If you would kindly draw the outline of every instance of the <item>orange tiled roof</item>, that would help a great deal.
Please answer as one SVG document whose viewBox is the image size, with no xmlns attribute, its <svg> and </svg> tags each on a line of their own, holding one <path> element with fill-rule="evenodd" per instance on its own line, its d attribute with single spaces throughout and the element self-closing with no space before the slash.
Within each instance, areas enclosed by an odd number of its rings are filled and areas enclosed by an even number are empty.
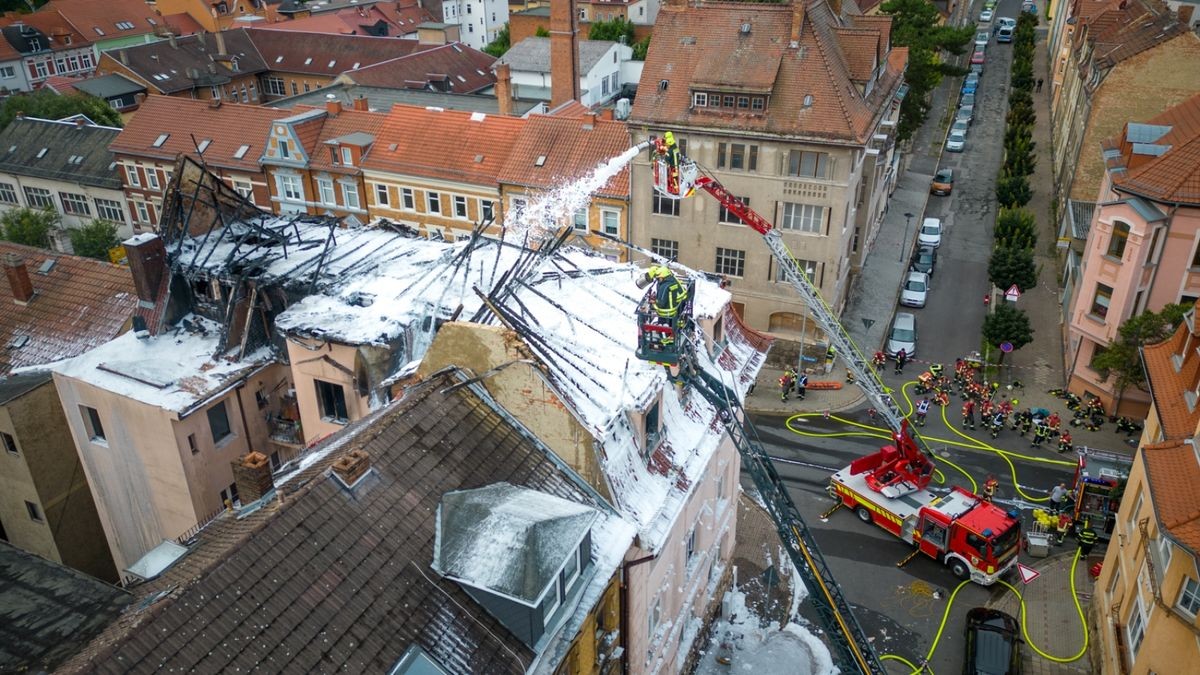
<svg viewBox="0 0 1200 675">
<path fill-rule="evenodd" d="M 1109 164 L 1130 167 L 1123 171 L 1114 171 L 1113 176 L 1114 187 L 1119 190 L 1133 193 L 1161 202 L 1200 205 L 1200 93 L 1148 121 L 1146 125 L 1167 126 L 1171 129 L 1152 143 L 1157 146 L 1170 146 L 1165 153 L 1152 158 L 1134 157 L 1134 148 L 1127 135 L 1128 125 L 1121 137 L 1107 142 L 1105 146 L 1119 149 L 1121 158 Z"/>
<path fill-rule="evenodd" d="M 76 356 L 112 339 L 124 331 L 139 304 L 131 274 L 127 269 L 106 262 L 0 241 L 0 267 L 4 267 L 7 254 L 14 254 L 23 259 L 35 293 L 33 300 L 23 306 L 16 303 L 7 276 L 0 278 L 0 377 L 16 368 L 41 365 Z M 38 271 L 48 259 L 54 261 L 53 267 L 44 275 Z M 29 338 L 21 347 L 6 347 L 22 336 Z"/>
<path fill-rule="evenodd" d="M 78 31 L 92 40 L 106 40 L 152 33 L 161 22 L 153 9 L 143 0 L 104 0 L 100 3 L 96 0 L 52 0 L 39 9 L 37 13 L 56 13 L 68 22 Z"/>
<path fill-rule="evenodd" d="M 54 11 L 41 11 L 30 14 L 20 15 L 0 21 L 0 25 L 8 26 L 18 22 L 23 23 L 42 32 L 50 41 L 50 48 L 54 51 L 78 49 L 92 44 L 94 38 L 99 38 L 94 34 L 89 36 L 82 33 L 60 14 Z M 69 36 L 70 42 L 65 41 Z"/>
<path fill-rule="evenodd" d="M 211 141 L 204 153 L 205 160 L 210 166 L 235 169 L 255 173 L 260 172 L 259 162 L 272 121 L 293 114 L 288 110 L 237 104 L 223 104 L 214 109 L 208 102 L 169 96 L 149 96 L 110 146 L 110 150 L 115 153 L 174 161 L 179 154 L 196 155 L 195 145 L 207 139 Z M 163 133 L 168 136 L 158 148 L 153 144 Z M 242 145 L 248 146 L 240 158 L 235 157 Z"/>
<path fill-rule="evenodd" d="M 1200 553 L 1200 490 L 1195 489 L 1200 483 L 1200 462 L 1196 449 L 1190 441 L 1181 439 L 1143 446 L 1141 453 L 1154 506 L 1154 511 L 1161 529 L 1165 529 L 1176 542 L 1190 550 L 1193 555 Z"/>
<path fill-rule="evenodd" d="M 326 115 L 321 121 L 321 125 L 314 127 L 317 133 L 305 136 L 306 148 L 310 158 L 309 167 L 314 170 L 344 171 L 345 167 L 339 164 L 333 164 L 329 152 L 324 144 L 331 140 L 358 132 L 378 137 L 387 113 L 344 109 L 332 117 Z M 307 106 L 298 106 L 296 112 L 311 109 L 318 109 Z"/>
<path fill-rule="evenodd" d="M 872 29 L 841 27 L 836 30 L 850 73 L 851 79 L 857 82 L 865 82 L 869 80 L 878 59 L 880 48 L 880 33 L 876 30 Z"/>
<path fill-rule="evenodd" d="M 204 30 L 204 27 L 187 13 L 176 13 L 178 14 L 163 15 L 162 20 L 170 29 L 172 33 L 181 36 L 193 35 Z"/>
<path fill-rule="evenodd" d="M 1106 7 L 1091 17 L 1082 29 L 1074 32 L 1076 45 L 1082 45 L 1084 40 L 1093 44 L 1092 58 L 1098 68 L 1109 68 L 1124 60 L 1187 32 L 1187 28 L 1167 6 L 1157 0 L 1126 0 Z"/>
<path fill-rule="evenodd" d="M 497 183 L 498 175 L 508 158 L 512 141 L 519 133 L 526 120 L 518 118 L 404 105 L 395 105 L 388 115 L 372 149 L 363 162 L 363 168 L 408 175 L 493 186 Z"/>
<path fill-rule="evenodd" d="M 77 93 L 73 85 L 87 78 L 79 76 L 52 75 L 45 80 L 40 84 L 40 88 L 49 88 L 61 94 L 72 94 Z"/>
<path fill-rule="evenodd" d="M 507 161 L 498 177 L 502 183 L 539 189 L 553 188 L 590 173 L 597 165 L 629 149 L 632 144 L 628 128 L 624 122 L 576 117 L 534 115 L 529 117 L 514 141 Z M 609 181 L 597 194 L 624 199 L 629 199 L 629 170 L 627 166 Z"/>
<path fill-rule="evenodd" d="M 1193 311 L 1170 338 L 1158 343 L 1142 347 L 1142 358 L 1159 422 L 1167 439 L 1189 438 L 1196 434 L 1200 418 L 1200 404 L 1191 411 L 1185 401 L 1185 393 L 1196 389 L 1200 381 L 1200 356 L 1195 349 L 1183 350 L 1190 336 L 1194 345 L 1200 334 L 1193 335 L 1189 324 L 1195 325 L 1196 315 Z M 1181 367 L 1176 369 L 1174 355 L 1184 354 Z"/>
<path fill-rule="evenodd" d="M 715 127 L 833 141 L 865 142 L 900 81 L 901 73 L 893 69 L 891 59 L 882 59 L 887 66 L 880 80 L 866 99 L 853 84 L 857 68 L 845 54 L 852 47 L 838 36 L 840 27 L 875 29 L 880 33 L 879 45 L 889 46 L 881 26 L 890 17 L 835 16 L 826 0 L 796 0 L 805 4 L 798 49 L 789 48 L 793 10 L 791 5 L 739 3 L 709 3 L 679 7 L 664 6 L 659 14 L 631 119 L 640 124 Z M 706 90 L 771 93 L 766 114 L 742 114 L 691 107 L 691 86 Z M 741 32 L 742 25 L 749 25 L 749 33 Z"/>
</svg>

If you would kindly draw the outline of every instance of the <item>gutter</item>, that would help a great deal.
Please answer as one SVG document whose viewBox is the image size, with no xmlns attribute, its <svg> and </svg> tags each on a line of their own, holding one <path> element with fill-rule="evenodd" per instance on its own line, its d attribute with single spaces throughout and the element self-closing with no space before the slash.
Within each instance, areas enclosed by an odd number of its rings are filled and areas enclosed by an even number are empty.
<svg viewBox="0 0 1200 675">
<path fill-rule="evenodd" d="M 630 570 L 634 567 L 656 559 L 658 555 L 650 555 L 639 559 L 623 562 L 621 569 L 621 583 L 620 590 L 621 598 L 620 629 L 622 655 L 621 659 L 622 667 L 621 672 L 629 673 L 629 646 L 628 642 L 629 612 L 629 578 Z"/>
</svg>

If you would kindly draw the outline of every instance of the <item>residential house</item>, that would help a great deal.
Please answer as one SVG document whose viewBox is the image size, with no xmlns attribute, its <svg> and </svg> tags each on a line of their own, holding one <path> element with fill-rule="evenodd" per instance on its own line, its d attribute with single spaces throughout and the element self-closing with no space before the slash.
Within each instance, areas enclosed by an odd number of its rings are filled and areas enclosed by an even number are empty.
<svg viewBox="0 0 1200 675">
<path fill-rule="evenodd" d="M 268 94 L 260 78 L 269 68 L 245 29 L 212 33 L 199 33 L 189 36 L 168 36 L 167 40 L 117 49 L 102 54 L 98 67 L 100 73 L 119 74 L 146 87 L 149 94 L 208 100 L 213 99 L 258 103 Z"/>
<path fill-rule="evenodd" d="M 452 43 L 434 47 L 343 73 L 334 80 L 334 84 L 353 84 L 388 89 L 434 92 L 452 94 L 468 94 L 491 93 L 496 81 L 492 68 L 496 61 L 494 57 L 460 43 Z"/>
<path fill-rule="evenodd" d="M 1096 203 L 1068 321 L 1067 363 L 1070 389 L 1076 393 L 1098 395 L 1113 414 L 1143 418 L 1150 403 L 1147 393 L 1135 387 L 1119 390 L 1115 378 L 1094 368 L 1091 364 L 1118 335 L 1118 328 L 1129 318 L 1146 311 L 1157 311 L 1172 303 L 1193 304 L 1200 296 L 1200 171 L 1200 93 L 1144 122 L 1127 122 L 1121 133 L 1101 146 L 1107 173 Z"/>
<path fill-rule="evenodd" d="M 631 148 L 630 132 L 623 122 L 601 119 L 595 113 L 574 117 L 539 115 L 529 116 L 514 141 L 508 159 L 499 175 L 501 198 L 513 211 L 520 210 L 522 201 L 527 202 L 590 174 L 599 166 Z M 580 242 L 613 260 L 626 260 L 629 251 L 607 237 L 628 241 L 630 211 L 629 170 L 624 167 L 591 196 L 589 203 L 571 217 L 571 225 Z"/>
<path fill-rule="evenodd" d="M 364 86 L 345 81 L 350 79 L 349 75 L 338 76 L 342 81 L 310 92 L 271 101 L 273 107 L 290 108 L 302 105 L 320 106 L 331 100 L 340 101 L 344 107 L 353 107 L 359 99 L 365 100 L 368 110 L 386 112 L 396 105 L 405 105 L 490 114 L 500 114 L 501 103 L 494 94 L 463 94 L 432 91 L 427 87 L 419 89 L 400 89 L 384 86 Z M 545 102 L 508 99 L 512 114 L 522 116 L 528 113 L 545 112 Z"/>
<path fill-rule="evenodd" d="M 1200 38 L 1185 27 L 1160 0 L 1127 0 L 1093 15 L 1089 21 L 1077 23 L 1070 37 L 1070 50 L 1063 65 L 1061 88 L 1054 92 L 1052 114 L 1053 166 L 1059 213 L 1063 212 L 1067 199 L 1094 200 L 1104 179 L 1104 161 L 1094 150 L 1105 140 L 1118 134 L 1126 121 L 1147 119 L 1200 91 L 1200 70 L 1191 66 L 1200 60 Z"/>
<path fill-rule="evenodd" d="M 0 538 L 18 547 L 110 582 L 117 580 L 117 571 L 100 523 L 95 502 L 67 427 L 63 411 L 49 373 L 12 374 L 16 369 L 28 369 L 76 356 L 126 332 L 138 308 L 129 271 L 108 263 L 0 241 L 0 256 L 8 283 L 0 283 L 0 393 L 0 515 Z"/>
<path fill-rule="evenodd" d="M 623 13 L 634 24 L 634 43 L 651 36 L 658 11 L 662 4 L 661 0 L 612 0 L 608 2 L 587 3 L 576 0 L 576 21 L 580 37 L 587 37 L 592 23 L 591 14 L 618 16 Z M 509 16 L 511 44 L 516 44 L 528 38 L 537 36 L 539 29 L 548 30 L 550 25 L 550 7 L 548 3 L 534 0 L 523 4 L 520 10 L 516 4 L 511 7 Z"/>
<path fill-rule="evenodd" d="M 246 24 L 245 19 L 276 20 L 280 18 L 276 10 L 279 0 L 155 0 L 155 6 L 163 16 L 184 14 L 202 27 L 204 31 L 211 32 L 223 31 Z"/>
<path fill-rule="evenodd" d="M 7 39 L 0 39 L 0 94 L 5 94 L 31 90 L 28 71 L 24 63 L 24 58 L 21 52 Z"/>
<path fill-rule="evenodd" d="M 95 69 L 97 63 L 90 38 L 82 34 L 58 14 L 35 13 L 1 20 L 0 32 L 11 47 L 21 55 L 25 78 L 31 88 L 35 88 L 51 75 L 88 75 Z"/>
<path fill-rule="evenodd" d="M 254 24 L 254 28 L 297 32 L 408 38 L 416 40 L 419 25 L 436 20 L 432 13 L 415 0 L 410 0 L 407 4 L 400 2 L 378 2 L 370 3 L 356 2 L 340 6 L 336 3 L 322 3 L 323 7 L 313 7 L 311 3 L 302 6 L 309 16 L 277 22 L 259 22 Z M 334 11 L 321 11 L 332 7 Z"/>
<path fill-rule="evenodd" d="M 132 599 L 132 595 L 123 590 L 76 573 L 49 560 L 0 542 L 0 625 L 4 625 L 5 648 L 0 655 L 0 670 L 7 672 L 51 672 L 82 648 L 120 614 Z"/>
<path fill-rule="evenodd" d="M 218 517 L 176 552 L 159 577 L 130 589 L 137 601 L 122 621 L 115 622 L 60 669 L 66 672 L 92 671 L 113 662 L 135 671 L 168 660 L 175 668 L 233 670 L 269 663 L 274 670 L 313 672 L 334 663 L 357 672 L 611 673 L 622 630 L 621 555 L 633 537 L 633 528 L 476 385 L 466 385 L 464 375 L 450 370 L 408 388 L 404 398 L 310 450 L 300 469 L 286 468 L 272 478 L 256 465 L 239 471 L 239 481 L 276 497 Z M 166 629 L 167 625 L 193 622 L 197 612 L 216 612 L 199 632 Z"/>
<path fill-rule="evenodd" d="M 398 105 L 389 112 L 372 150 L 363 161 L 362 169 L 367 188 L 367 207 L 372 217 L 382 217 L 417 229 L 431 237 L 454 239 L 468 236 L 476 223 L 501 219 L 499 176 L 509 156 L 512 142 L 525 122 L 521 118 Z"/>
<path fill-rule="evenodd" d="M 131 220 L 126 210 L 115 159 L 108 146 L 122 130 L 92 124 L 81 116 L 65 120 L 48 120 L 26 117 L 15 118 L 0 134 L 0 143 L 4 149 L 0 154 L 0 211 L 22 208 L 49 209 L 59 214 L 61 226 L 51 233 L 57 249 L 72 252 L 68 230 L 85 225 L 97 219 L 107 220 L 117 226 L 119 235 L 123 237 L 132 233 Z"/>
<path fill-rule="evenodd" d="M 620 19 L 633 23 L 653 26 L 661 5 L 660 0 L 577 0 L 578 21 L 590 23 L 599 22 L 609 22 Z"/>
<path fill-rule="evenodd" d="M 443 324 L 417 370 L 426 376 L 452 364 L 483 377 L 479 381 L 496 401 L 611 503 L 626 520 L 637 526 L 637 538 L 625 553 L 623 579 L 627 594 L 622 673 L 686 673 L 708 622 L 717 610 L 727 577 L 737 528 L 734 505 L 741 458 L 717 416 L 721 413 L 689 385 L 675 387 L 660 366 L 636 359 L 635 309 L 643 294 L 634 283 L 642 270 L 578 252 L 546 254 L 549 264 L 530 266 L 488 293 L 488 307 L 491 326 L 463 321 Z M 695 354 L 698 365 L 740 399 L 760 368 L 771 340 L 748 330 L 729 306 L 729 294 L 704 279 L 696 279 L 695 317 L 705 336 Z"/>
<path fill-rule="evenodd" d="M 90 0 L 49 0 L 34 13 L 59 17 L 91 43 L 94 58 L 98 61 L 102 52 L 111 49 L 161 40 L 169 28 L 152 5 L 143 0 L 106 0 L 101 3 Z"/>
<path fill-rule="evenodd" d="M 509 20 L 509 6 L 507 0 L 434 0 L 425 4 L 442 23 L 459 26 L 459 40 L 476 49 L 481 49 L 489 43 L 495 40 L 501 30 Z"/>
<path fill-rule="evenodd" d="M 711 172 L 725 187 L 774 224 L 791 250 L 805 256 L 801 262 L 833 311 L 842 310 L 853 276 L 861 267 L 882 220 L 900 159 L 894 140 L 908 50 L 891 46 L 891 17 L 846 15 L 836 0 L 754 5 L 693 5 L 671 0 L 660 12 L 630 119 L 635 144 L 672 130 L 684 153 Z M 731 281 L 735 306 L 752 328 L 795 337 L 801 335 L 806 310 L 759 235 L 707 196 L 676 201 L 653 190 L 652 165 L 644 154 L 632 163 L 633 243 L 690 266 L 722 275 Z"/>
<path fill-rule="evenodd" d="M 111 74 L 92 77 L 77 77 L 53 76 L 44 82 L 43 87 L 64 95 L 75 93 L 82 93 L 103 99 L 114 109 L 124 114 L 134 112 L 146 93 L 146 87 L 119 74 Z"/>
<path fill-rule="evenodd" d="M 1194 31 L 1200 26 L 1200 12 L 1197 11 L 1199 3 L 1195 0 L 1167 0 L 1167 6 L 1177 13 L 1181 21 Z"/>
<path fill-rule="evenodd" d="M 578 40 L 579 60 L 579 102 L 586 106 L 598 105 L 608 102 L 617 96 L 622 87 L 621 66 L 632 59 L 632 47 L 615 42 L 586 40 Z M 497 62 L 511 66 L 513 94 L 519 98 L 551 101 L 552 76 L 551 61 L 551 38 L 531 37 L 513 45 Z"/>
<path fill-rule="evenodd" d="M 1092 660 L 1094 672 L 1115 673 L 1191 672 L 1200 669 L 1200 540 L 1196 528 L 1200 499 L 1194 487 L 1200 479 L 1200 461 L 1195 440 L 1200 432 L 1200 412 L 1197 408 L 1197 389 L 1200 384 L 1200 357 L 1195 349 L 1200 333 L 1194 308 L 1170 339 L 1143 348 L 1143 362 L 1153 395 L 1149 417 L 1122 497 L 1112 544 L 1107 548 L 1092 600 L 1093 639 Z"/>
<path fill-rule="evenodd" d="M 274 120 L 270 127 L 261 161 L 266 176 L 272 204 L 279 213 L 331 214 L 353 223 L 366 222 L 365 185 L 362 179 L 362 161 L 371 149 L 385 117 L 385 113 L 365 111 L 365 99 L 359 99 L 361 110 L 343 107 L 338 100 L 329 101 L 323 108 L 296 109 L 292 115 Z"/>
<path fill-rule="evenodd" d="M 196 158 L 202 157 L 207 167 L 252 204 L 269 208 L 272 203 L 266 175 L 260 163 L 273 120 L 289 116 L 290 111 L 239 104 L 219 104 L 166 96 L 150 96 L 141 105 L 138 111 L 111 143 L 109 147 L 120 167 L 124 197 L 135 231 L 149 231 L 156 228 L 162 217 L 163 201 L 173 176 L 175 161 L 181 154 Z"/>
</svg>

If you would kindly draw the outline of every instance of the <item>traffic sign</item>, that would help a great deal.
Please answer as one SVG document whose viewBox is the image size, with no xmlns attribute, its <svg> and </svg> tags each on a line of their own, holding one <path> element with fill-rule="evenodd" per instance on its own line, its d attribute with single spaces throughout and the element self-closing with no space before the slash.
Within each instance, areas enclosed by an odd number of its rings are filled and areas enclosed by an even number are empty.
<svg viewBox="0 0 1200 675">
<path fill-rule="evenodd" d="M 1021 292 L 1015 283 L 1005 292 L 1005 299 L 1009 301 L 1015 301 L 1019 299 Z"/>
<path fill-rule="evenodd" d="M 1040 572 L 1032 568 L 1018 562 L 1016 565 L 1021 579 L 1024 584 L 1028 584 L 1040 576 Z"/>
<path fill-rule="evenodd" d="M 999 344 L 999 348 L 1002 352 L 1007 353 L 1012 352 L 1014 348 L 1011 342 L 1006 341 Z"/>
</svg>

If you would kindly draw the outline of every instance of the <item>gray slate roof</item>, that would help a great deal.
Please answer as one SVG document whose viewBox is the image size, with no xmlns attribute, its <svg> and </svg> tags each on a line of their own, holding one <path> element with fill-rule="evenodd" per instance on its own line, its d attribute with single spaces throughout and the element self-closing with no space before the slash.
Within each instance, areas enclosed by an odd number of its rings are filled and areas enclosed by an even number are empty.
<svg viewBox="0 0 1200 675">
<path fill-rule="evenodd" d="M 350 84 L 335 84 L 298 95 L 272 101 L 266 105 L 281 108 L 291 108 L 298 105 L 323 106 L 327 100 L 326 96 L 331 94 L 346 107 L 350 107 L 355 99 L 362 97 L 367 99 L 369 108 L 374 111 L 387 112 L 396 104 L 404 104 L 492 114 L 498 114 L 498 102 L 494 96 L 475 94 L 460 94 L 420 90 L 398 89 Z M 540 101 L 513 99 L 514 114 L 521 115 L 542 104 Z"/>
<path fill-rule="evenodd" d="M 146 87 L 119 74 L 109 74 L 83 80 L 72 84 L 74 88 L 97 97 L 106 99 L 114 97 L 145 92 Z"/>
<path fill-rule="evenodd" d="M 127 592 L 84 574 L 34 555 L 0 541 L 0 672 L 51 671 L 86 643 L 118 615 L 132 599 Z"/>
<path fill-rule="evenodd" d="M 49 371 L 38 371 L 27 374 L 13 375 L 5 377 L 0 377 L 0 406 L 17 398 L 49 381 L 52 377 Z"/>
<path fill-rule="evenodd" d="M 529 37 L 514 45 L 499 59 L 497 63 L 508 63 L 514 71 L 550 73 L 550 38 Z M 608 41 L 580 40 L 579 45 L 579 64 L 581 76 L 591 70 L 616 42 Z"/>
<path fill-rule="evenodd" d="M 584 505 L 533 490 L 519 488 L 507 483 L 499 483 L 474 490 L 450 492 L 443 497 L 438 516 L 438 536 L 435 543 L 433 567 L 444 575 L 461 580 L 471 585 L 522 600 L 531 605 L 538 601 L 541 593 L 554 578 L 570 553 L 576 549 L 598 516 L 596 511 Z"/>
<path fill-rule="evenodd" d="M 122 183 L 114 165 L 115 159 L 108 147 L 122 130 L 115 128 L 35 118 L 17 118 L 0 133 L 0 171 L 13 174 L 65 181 L 101 188 L 121 189 Z"/>
</svg>

